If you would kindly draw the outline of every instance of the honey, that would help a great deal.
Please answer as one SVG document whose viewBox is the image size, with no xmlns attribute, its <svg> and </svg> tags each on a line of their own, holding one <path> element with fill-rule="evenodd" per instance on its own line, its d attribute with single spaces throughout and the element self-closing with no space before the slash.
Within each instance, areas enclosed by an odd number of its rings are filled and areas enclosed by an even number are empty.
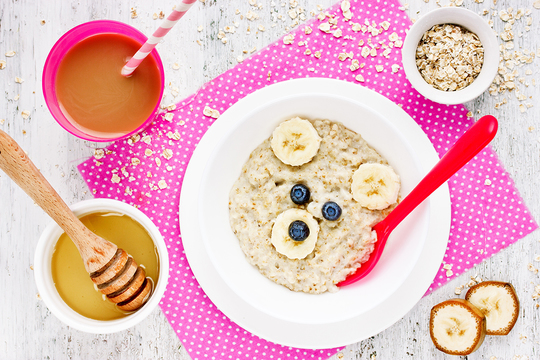
<svg viewBox="0 0 540 360">
<path fill-rule="evenodd" d="M 68 306 L 78 313 L 86 317 L 97 320 L 112 320 L 121 318 L 130 314 L 117 309 L 116 305 L 106 299 L 105 295 L 98 291 L 85 269 L 81 256 L 71 240 L 64 232 L 57 241 L 52 258 L 51 266 L 53 281 L 60 296 Z M 151 279 L 154 285 L 157 284 L 160 264 L 157 250 L 150 236 L 143 226 L 128 216 L 116 213 L 91 213 L 79 219 L 93 232 L 103 238 L 112 242 L 132 256 L 136 262 L 144 268 L 147 276 Z"/>
</svg>

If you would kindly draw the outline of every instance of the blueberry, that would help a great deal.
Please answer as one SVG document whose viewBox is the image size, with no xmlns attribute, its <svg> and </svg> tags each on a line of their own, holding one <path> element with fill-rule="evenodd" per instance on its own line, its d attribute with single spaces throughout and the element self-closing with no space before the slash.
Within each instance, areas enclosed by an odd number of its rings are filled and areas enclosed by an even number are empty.
<svg viewBox="0 0 540 360">
<path fill-rule="evenodd" d="M 299 241 L 297 242 L 304 241 L 308 237 L 310 233 L 308 225 L 304 222 L 299 220 L 296 220 L 291 223 L 289 227 L 289 236 L 295 241 Z"/>
<path fill-rule="evenodd" d="M 324 204 L 322 208 L 322 214 L 324 218 L 328 220 L 333 221 L 337 220 L 341 215 L 342 211 L 340 207 L 337 203 L 330 201 Z"/>
<path fill-rule="evenodd" d="M 300 205 L 304 204 L 308 202 L 310 197 L 310 192 L 308 188 L 304 185 L 300 184 L 297 184 L 292 187 L 290 194 L 291 200 L 296 204 Z"/>
</svg>

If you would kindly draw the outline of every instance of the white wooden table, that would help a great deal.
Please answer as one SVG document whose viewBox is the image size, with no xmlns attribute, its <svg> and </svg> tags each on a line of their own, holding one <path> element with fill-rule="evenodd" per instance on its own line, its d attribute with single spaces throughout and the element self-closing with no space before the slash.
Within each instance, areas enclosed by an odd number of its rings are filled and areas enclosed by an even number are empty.
<svg viewBox="0 0 540 360">
<path fill-rule="evenodd" d="M 63 33 L 78 24 L 95 19 L 111 19 L 127 22 L 149 35 L 161 22 L 152 18 L 161 11 L 168 14 L 173 4 L 163 0 L 103 0 L 55 1 L 1 0 L 0 5 L 0 60 L 6 60 L 8 66 L 0 72 L 0 91 L 3 97 L 0 107 L 1 128 L 16 139 L 69 205 L 92 197 L 75 166 L 91 155 L 94 148 L 104 146 L 77 139 L 60 128 L 48 112 L 41 92 L 41 77 L 43 65 L 50 48 Z M 159 309 L 139 325 L 120 333 L 108 335 L 87 334 L 67 327 L 52 315 L 37 293 L 32 268 L 35 246 L 41 232 L 50 220 L 4 173 L 0 174 L 0 359 L 61 359 L 65 358 L 128 359 L 189 359 L 187 353 Z M 498 279 L 513 282 L 521 302 L 521 314 L 514 329 L 508 337 L 488 337 L 481 348 L 468 359 L 540 359 L 540 310 L 531 296 L 535 285 L 540 284 L 540 277 L 527 269 L 528 262 L 539 268 L 540 263 L 534 261 L 535 254 L 540 254 L 540 232 L 537 231 L 501 252 L 422 300 L 401 320 L 385 331 L 369 339 L 349 346 L 332 359 L 411 359 L 446 358 L 432 346 L 428 331 L 429 311 L 434 304 L 454 296 L 454 288 L 467 282 L 471 276 L 478 275 L 485 279 Z M 248 0 L 206 0 L 205 4 L 198 2 L 158 47 L 165 67 L 169 93 L 164 100 L 165 105 L 174 102 L 194 92 L 204 83 L 235 65 L 243 50 L 260 49 L 290 29 L 292 21 L 287 14 L 290 6 L 289 0 L 260 0 L 259 20 L 252 22 L 240 19 L 237 10 L 244 15 L 251 7 Z M 513 94 L 497 97 L 485 94 L 467 105 L 474 114 L 493 114 L 500 119 L 500 131 L 492 145 L 512 176 L 527 205 L 536 219 L 540 219 L 540 124 L 539 87 L 531 84 L 532 77 L 540 81 L 539 58 L 519 70 L 530 86 L 519 85 L 535 106 L 522 113 L 518 109 L 519 102 Z M 509 7 L 531 9 L 533 22 L 528 32 L 524 31 L 524 21 L 515 23 L 516 34 L 515 47 L 536 51 L 540 46 L 540 11 L 533 8 L 532 1 L 486 0 L 479 5 L 473 0 L 465 0 L 464 6 L 477 12 L 485 8 L 491 12 Z M 411 0 L 408 11 L 411 17 L 416 18 L 437 7 L 436 1 Z M 306 14 L 317 10 L 317 3 L 326 8 L 335 0 L 298 0 L 298 6 L 306 9 Z M 236 34 L 227 34 L 228 42 L 224 45 L 217 37 L 218 30 L 232 25 L 236 20 L 240 23 Z M 495 29 L 501 32 L 505 23 L 493 16 Z M 505 97 L 508 103 L 495 111 L 495 105 Z M 256 33 L 257 24 L 264 24 L 266 31 Z M 16 55 L 8 58 L 3 54 L 13 49 Z M 20 113 L 26 109 L 31 113 L 27 120 Z M 281 15 L 273 27 L 273 14 Z M 531 69 L 534 74 L 525 76 L 525 69 Z M 25 81 L 21 84 L 14 82 L 17 76 Z M 131 8 L 136 9 L 137 16 L 132 18 Z M 176 99 L 170 94 L 173 89 L 178 92 Z M 249 24 L 253 30 L 249 35 L 246 30 Z"/>
</svg>

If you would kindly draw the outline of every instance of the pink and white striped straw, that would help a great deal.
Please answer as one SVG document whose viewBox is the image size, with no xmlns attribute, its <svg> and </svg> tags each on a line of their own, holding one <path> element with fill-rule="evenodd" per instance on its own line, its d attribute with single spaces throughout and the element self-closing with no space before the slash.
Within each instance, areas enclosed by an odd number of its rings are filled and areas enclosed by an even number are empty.
<svg viewBox="0 0 540 360">
<path fill-rule="evenodd" d="M 182 0 L 175 8 L 171 14 L 164 20 L 160 26 L 138 51 L 126 64 L 121 71 L 121 75 L 127 76 L 131 75 L 144 59 L 155 47 L 159 42 L 170 30 L 176 23 L 189 9 L 197 0 Z"/>
</svg>

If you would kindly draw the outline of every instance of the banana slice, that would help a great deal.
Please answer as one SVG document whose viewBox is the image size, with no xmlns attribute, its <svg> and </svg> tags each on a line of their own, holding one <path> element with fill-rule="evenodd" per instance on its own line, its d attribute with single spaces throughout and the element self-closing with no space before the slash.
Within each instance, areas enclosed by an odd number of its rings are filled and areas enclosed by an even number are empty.
<svg viewBox="0 0 540 360">
<path fill-rule="evenodd" d="M 496 281 L 485 281 L 470 288 L 464 298 L 469 301 L 479 309 L 486 317 L 487 335 L 507 335 L 516 323 L 519 313 L 519 301 L 512 285 L 508 283 Z"/>
<path fill-rule="evenodd" d="M 291 259 L 303 259 L 312 252 L 316 244 L 319 230 L 319 226 L 318 223 L 309 212 L 301 209 L 289 209 L 278 215 L 272 229 L 271 242 L 278 252 L 286 256 Z M 307 238 L 302 241 L 294 241 L 289 234 L 289 229 L 291 224 L 296 221 L 304 222 L 309 229 Z"/>
<path fill-rule="evenodd" d="M 354 199 L 362 206 L 372 210 L 381 210 L 395 203 L 397 200 L 400 188 L 400 178 L 390 166 L 377 163 L 366 163 L 359 166 L 352 177 L 351 193 Z"/>
<path fill-rule="evenodd" d="M 486 319 L 483 313 L 468 301 L 461 299 L 451 299 L 434 306 L 431 310 L 430 323 L 430 333 L 433 343 L 441 351 L 453 355 L 466 355 L 470 354 L 479 348 L 485 338 L 486 332 Z"/>
<path fill-rule="evenodd" d="M 297 117 L 281 123 L 274 131 L 271 141 L 272 149 L 276 157 L 286 164 L 294 166 L 298 166 L 309 162 L 317 154 L 321 141 L 321 139 L 313 125 L 307 120 Z"/>
</svg>

